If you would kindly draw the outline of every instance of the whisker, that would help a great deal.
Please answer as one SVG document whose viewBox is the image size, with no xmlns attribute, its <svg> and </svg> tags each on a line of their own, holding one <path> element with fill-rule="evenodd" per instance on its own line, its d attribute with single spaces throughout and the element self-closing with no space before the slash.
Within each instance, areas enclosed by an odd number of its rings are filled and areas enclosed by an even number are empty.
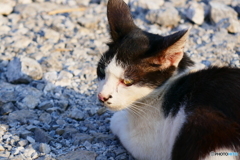
<svg viewBox="0 0 240 160">
<path fill-rule="evenodd" d="M 160 109 L 148 104 L 142 102 L 136 101 L 134 102 L 136 106 L 138 104 L 143 105 L 143 106 L 141 106 L 142 109 L 149 110 L 148 106 L 149 107 L 151 107 L 149 108 L 156 110 L 154 111 L 160 112 Z M 148 107 L 143 107 L 145 106 L 144 105 L 147 106 Z"/>
</svg>

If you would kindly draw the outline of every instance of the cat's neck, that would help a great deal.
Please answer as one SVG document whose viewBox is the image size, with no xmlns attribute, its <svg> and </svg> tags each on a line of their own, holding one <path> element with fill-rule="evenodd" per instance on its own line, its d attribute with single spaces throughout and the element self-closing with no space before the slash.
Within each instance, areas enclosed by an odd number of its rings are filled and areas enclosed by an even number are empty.
<svg viewBox="0 0 240 160">
<path fill-rule="evenodd" d="M 188 69 L 180 73 L 176 71 L 171 78 L 167 81 L 160 87 L 153 90 L 150 94 L 143 98 L 137 101 L 135 101 L 127 111 L 129 115 L 131 125 L 137 127 L 140 123 L 141 125 L 146 124 L 146 126 L 151 127 L 151 123 L 154 121 L 162 122 L 160 121 L 165 118 L 164 117 L 164 116 L 162 108 L 162 104 L 164 96 L 166 92 L 176 80 L 185 75 L 190 73 L 192 71 Z"/>
</svg>

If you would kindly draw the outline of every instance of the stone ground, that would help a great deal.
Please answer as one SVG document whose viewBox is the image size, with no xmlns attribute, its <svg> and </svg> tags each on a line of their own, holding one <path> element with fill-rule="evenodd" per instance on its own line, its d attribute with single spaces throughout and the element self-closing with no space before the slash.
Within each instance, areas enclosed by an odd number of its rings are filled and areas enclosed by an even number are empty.
<svg viewBox="0 0 240 160">
<path fill-rule="evenodd" d="M 0 159 L 21 160 L 30 160 L 34 159 L 41 160 L 74 160 L 78 159 L 85 160 L 120 160 L 133 159 L 126 151 L 109 129 L 109 123 L 112 113 L 104 108 L 97 100 L 96 94 L 97 83 L 95 69 L 101 54 L 108 49 L 106 43 L 110 41 L 106 14 L 106 0 L 0 0 L 0 133 Z M 129 5 L 133 14 L 136 24 L 147 31 L 164 35 L 186 28 L 192 27 L 186 52 L 197 64 L 199 68 L 215 65 L 224 65 L 236 67 L 240 67 L 239 59 L 240 53 L 240 0 L 147 0 L 129 0 Z"/>
</svg>

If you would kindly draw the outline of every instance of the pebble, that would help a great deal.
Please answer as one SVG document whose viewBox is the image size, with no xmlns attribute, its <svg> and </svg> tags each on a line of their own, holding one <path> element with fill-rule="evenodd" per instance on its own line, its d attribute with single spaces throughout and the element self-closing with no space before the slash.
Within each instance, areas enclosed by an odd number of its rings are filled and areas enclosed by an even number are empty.
<svg viewBox="0 0 240 160">
<path fill-rule="evenodd" d="M 13 10 L 14 5 L 15 7 L 16 2 L 13 0 L 1 0 L 0 3 L 1 8 L 0 9 L 0 14 L 3 15 L 9 15 Z"/>
<path fill-rule="evenodd" d="M 39 147 L 39 151 L 45 154 L 46 154 L 50 153 L 51 149 L 49 145 L 45 143 L 40 143 Z"/>
<path fill-rule="evenodd" d="M 42 69 L 38 62 L 28 57 L 20 58 L 15 57 L 8 65 L 7 70 L 7 78 L 10 83 L 28 83 L 32 81 L 33 80 L 38 80 L 42 78 Z"/>
<path fill-rule="evenodd" d="M 180 21 L 180 17 L 178 12 L 175 8 L 171 3 L 165 3 L 164 6 L 159 9 L 155 10 L 151 10 L 147 13 L 146 18 L 146 19 L 152 23 L 156 23 L 163 26 L 167 27 L 172 26 L 177 26 Z"/>
<path fill-rule="evenodd" d="M 211 10 L 210 14 L 211 18 L 212 21 L 216 24 L 220 22 L 220 21 L 227 20 L 227 23 L 229 23 L 227 27 L 227 30 L 232 33 L 235 33 L 240 32 L 240 23 L 237 17 L 238 15 L 236 11 L 232 8 L 222 3 L 216 2 L 210 2 Z"/>
<path fill-rule="evenodd" d="M 193 1 L 189 3 L 188 6 L 188 7 L 185 14 L 186 14 L 186 15 L 190 20 L 199 25 L 201 25 L 204 21 L 204 7 L 203 5 L 205 4 L 201 3 L 200 3 Z"/>
</svg>

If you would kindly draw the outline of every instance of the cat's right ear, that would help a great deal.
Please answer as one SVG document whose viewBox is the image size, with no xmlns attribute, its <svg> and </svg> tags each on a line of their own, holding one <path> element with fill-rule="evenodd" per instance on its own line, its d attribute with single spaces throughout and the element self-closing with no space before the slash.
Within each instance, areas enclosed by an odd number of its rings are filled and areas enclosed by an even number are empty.
<svg viewBox="0 0 240 160">
<path fill-rule="evenodd" d="M 133 21 L 130 10 L 127 4 L 122 0 L 110 0 L 108 1 L 107 10 L 107 15 L 110 28 L 110 33 L 113 40 L 114 41 L 116 41 L 121 38 L 127 34 L 135 28 L 137 28 Z"/>
</svg>

